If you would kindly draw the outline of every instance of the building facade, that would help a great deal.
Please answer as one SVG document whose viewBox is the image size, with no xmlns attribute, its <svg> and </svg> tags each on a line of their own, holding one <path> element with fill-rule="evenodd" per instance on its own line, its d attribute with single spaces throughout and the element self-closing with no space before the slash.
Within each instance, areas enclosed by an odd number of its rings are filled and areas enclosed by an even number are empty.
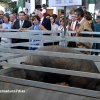
<svg viewBox="0 0 100 100">
<path fill-rule="evenodd" d="M 49 7 L 49 2 L 48 1 L 50 0 L 13 0 L 11 1 L 16 1 L 20 12 L 20 10 L 25 10 L 23 9 L 28 8 L 30 13 L 31 13 L 35 10 L 35 6 L 38 5 L 46 4 L 47 6 L 47 13 L 52 14 L 59 14 L 61 11 L 62 9 L 63 11 L 64 7 Z M 100 9 L 99 4 L 100 6 L 100 0 L 82 0 L 82 6 L 86 6 L 87 8 L 87 10 L 92 9 L 93 7 L 94 11 L 98 12 L 97 11 Z M 72 6 L 74 7 L 67 7 L 67 12 L 72 8 L 77 8 L 77 6 Z M 96 6 L 95 4 L 94 9 L 93 6 L 89 8 L 89 3 L 92 4 L 96 3 Z"/>
</svg>

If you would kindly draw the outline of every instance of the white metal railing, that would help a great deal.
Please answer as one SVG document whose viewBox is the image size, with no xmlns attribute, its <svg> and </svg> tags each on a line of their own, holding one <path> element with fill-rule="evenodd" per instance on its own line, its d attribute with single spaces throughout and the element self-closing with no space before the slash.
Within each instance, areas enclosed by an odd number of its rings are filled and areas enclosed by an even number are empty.
<svg viewBox="0 0 100 100">
<path fill-rule="evenodd" d="M 2 57 L 0 60 L 2 60 L 0 61 L 13 58 L 20 57 L 24 55 L 33 55 L 31 54 L 38 55 L 46 56 L 57 57 L 70 58 L 79 59 L 94 60 L 92 61 L 97 62 L 97 65 L 100 66 L 100 56 L 96 56 L 81 54 L 69 53 L 53 52 L 47 51 L 43 51 L 33 50 L 35 51 L 29 50 L 23 50 L 7 48 L 3 48 L 5 47 L 14 46 L 20 46 L 34 44 L 34 42 L 32 43 L 16 43 L 8 45 L 8 46 L 6 45 L 3 47 L 4 46 L 0 46 L 0 52 L 16 54 L 19 54 L 15 56 L 6 57 Z M 22 32 L 4 32 L 6 33 L 1 32 L 0 37 L 11 38 L 15 38 L 20 39 L 18 38 L 25 39 L 31 39 L 42 40 L 42 43 L 47 42 L 62 41 L 60 42 L 69 41 L 75 41 L 95 43 L 100 43 L 100 39 L 99 38 L 89 37 L 78 37 L 62 36 L 53 36 L 37 35 L 33 35 L 37 33 L 39 33 L 39 34 L 43 33 L 43 34 L 47 32 L 48 34 L 60 32 L 63 33 L 60 31 L 29 31 L 25 32 L 26 31 Z M 12 68 L 24 69 L 40 71 L 53 73 L 60 74 L 76 76 L 82 77 L 93 78 L 100 79 L 100 74 L 94 73 L 90 73 L 86 72 L 76 71 L 60 69 L 52 68 L 44 67 L 28 65 L 13 64 L 2 62 L 0 62 L 0 65 L 4 66 L 5 65 Z M 70 93 L 76 94 L 88 96 L 96 98 L 100 98 L 100 92 L 91 91 L 85 90 L 87 91 L 81 90 L 77 89 L 79 88 L 66 87 L 66 91 L 67 90 L 73 91 Z M 28 81 L 18 79 L 5 76 L 1 75 L 3 76 L 0 76 L 0 80 L 3 81 L 11 82 L 12 83 L 24 84 Z M 81 34 L 91 34 L 89 33 L 94 34 L 100 34 L 96 32 L 81 32 Z M 92 51 L 92 49 L 80 49 L 83 51 Z M 37 43 L 41 43 L 41 41 L 36 41 L 35 44 Z M 37 81 L 34 86 L 35 86 L 39 83 Z M 100 52 L 100 50 L 94 50 L 94 51 L 98 52 L 96 51 Z M 43 83 L 44 86 L 49 86 L 45 84 Z M 73 48 L 79 50 L 81 50 L 78 48 Z M 67 31 L 68 34 L 71 31 Z M 58 89 L 61 91 L 62 88 Z M 42 83 L 39 84 L 39 85 L 40 86 Z M 52 88 L 54 88 L 57 86 L 55 85 L 56 86 Z M 43 85 L 42 87 L 39 88 L 43 88 Z M 68 91 L 67 91 L 68 93 L 70 92 Z M 30 83 L 29 81 L 28 83 Z M 64 92 L 63 90 L 62 92 Z"/>
</svg>

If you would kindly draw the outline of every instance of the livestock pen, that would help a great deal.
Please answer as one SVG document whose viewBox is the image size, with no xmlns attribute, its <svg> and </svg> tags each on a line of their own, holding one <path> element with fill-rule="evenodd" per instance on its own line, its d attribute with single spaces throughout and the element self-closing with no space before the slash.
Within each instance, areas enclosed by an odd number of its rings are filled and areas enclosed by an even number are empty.
<svg viewBox="0 0 100 100">
<path fill-rule="evenodd" d="M 3 57 L 0 57 L 0 65 L 2 66 L 6 66 L 9 68 L 5 69 L 1 69 L 0 72 L 0 90 L 16 90 L 17 92 L 17 93 L 0 93 L 0 100 L 99 100 L 100 98 L 100 91 L 96 91 L 78 88 L 74 87 L 66 86 L 41 82 L 30 80 L 26 80 L 25 78 L 25 74 L 23 70 L 23 69 L 30 70 L 34 70 L 44 72 L 61 74 L 65 75 L 69 75 L 83 77 L 96 79 L 100 79 L 100 74 L 98 73 L 94 73 L 84 72 L 69 70 L 60 69 L 44 67 L 28 65 L 23 65 L 19 63 L 23 61 L 24 61 L 27 56 L 32 54 L 37 55 L 49 56 L 56 57 L 71 58 L 78 59 L 82 59 L 91 60 L 95 62 L 95 63 L 99 70 L 100 68 L 100 56 L 96 56 L 81 54 L 66 53 L 56 52 L 31 50 L 12 49 L 11 47 L 18 46 L 24 46 L 29 47 L 31 43 L 32 44 L 43 43 L 51 42 L 60 41 L 60 44 L 58 45 L 67 46 L 67 41 L 85 42 L 96 43 L 100 43 L 100 39 L 99 38 L 89 37 L 72 37 L 65 35 L 67 36 L 62 35 L 58 36 L 54 36 L 36 35 L 41 33 L 41 34 L 59 33 L 56 31 L 26 31 L 22 32 L 12 32 L 0 33 L 0 37 L 9 38 L 31 39 L 42 40 L 40 41 L 36 41 L 32 43 L 26 42 L 28 43 L 17 43 L 0 45 L 0 55 Z M 72 48 L 81 51 L 93 51 L 100 52 L 100 50 L 88 49 Z M 97 32 L 81 32 L 81 34 L 100 34 Z M 19 90 L 25 90 L 25 93 L 18 93 L 18 91 Z M 17 31 L 15 30 L 7 30 L 10 31 Z M 58 32 L 63 34 L 63 32 L 60 31 Z M 71 33 L 71 31 L 69 31 L 66 33 Z M 5 60 L 8 60 L 8 62 L 5 62 Z M 16 60 L 17 58 L 18 62 Z"/>
</svg>

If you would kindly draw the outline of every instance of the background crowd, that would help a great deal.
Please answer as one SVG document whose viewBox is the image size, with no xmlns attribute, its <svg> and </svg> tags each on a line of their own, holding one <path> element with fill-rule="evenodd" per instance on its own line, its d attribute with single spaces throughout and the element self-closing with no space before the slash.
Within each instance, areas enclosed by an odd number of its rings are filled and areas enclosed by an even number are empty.
<svg viewBox="0 0 100 100">
<path fill-rule="evenodd" d="M 55 31 L 59 30 L 64 31 L 64 12 L 62 12 L 60 16 L 59 16 L 55 14 L 51 15 L 47 14 L 46 9 L 45 3 L 44 5 L 43 3 L 42 8 L 40 5 L 36 6 L 36 8 L 34 12 L 33 11 L 31 18 L 29 15 L 28 10 L 26 7 L 25 11 L 20 11 L 18 15 L 17 14 L 17 13 L 13 11 L 11 14 L 4 14 L 4 12 L 0 10 L 0 28 L 3 29 L 18 29 L 18 31 L 27 30 L 51 30 Z M 99 35 L 85 34 L 80 34 L 81 31 L 89 31 L 100 32 L 100 12 L 99 10 L 97 15 L 96 13 L 96 18 L 97 19 L 93 20 L 91 13 L 86 10 L 86 7 L 80 7 L 76 9 L 72 8 L 66 15 L 67 15 L 66 20 L 66 30 L 69 31 L 75 31 L 75 33 L 67 34 L 68 35 L 74 37 L 98 37 L 99 39 L 100 35 L 98 34 Z M 68 44 L 68 47 L 89 48 L 96 49 L 100 49 L 100 43 L 94 43 L 92 46 L 90 43 L 82 42 L 71 42 L 71 40 Z M 1 45 L 5 43 L 14 43 L 29 42 L 38 41 L 40 40 L 35 40 L 29 39 L 31 40 L 23 39 L 15 39 L 1 38 Z M 34 50 L 38 48 L 36 47 L 28 47 L 30 48 L 23 47 L 19 47 L 21 46 L 15 48 L 20 49 L 27 49 Z M 54 42 L 56 43 L 46 43 L 42 44 L 45 46 L 52 45 L 59 45 L 59 42 Z M 59 35 L 58 33 L 54 34 L 55 33 L 51 33 L 50 35 L 55 36 L 55 35 Z M 93 54 L 98 55 L 98 53 L 96 52 L 91 52 L 92 56 Z M 87 52 L 83 52 L 87 54 L 89 53 Z M 47 35 L 49 34 L 44 34 Z M 5 32 L 4 30 L 3 32 Z M 37 45 L 39 45 L 38 43 Z"/>
</svg>

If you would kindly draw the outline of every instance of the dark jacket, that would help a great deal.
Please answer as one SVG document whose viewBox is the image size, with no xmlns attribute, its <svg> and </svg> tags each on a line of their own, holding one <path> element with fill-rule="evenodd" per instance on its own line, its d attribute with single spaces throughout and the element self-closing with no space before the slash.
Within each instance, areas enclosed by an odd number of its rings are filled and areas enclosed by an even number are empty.
<svg viewBox="0 0 100 100">
<path fill-rule="evenodd" d="M 25 20 L 23 25 L 22 28 L 28 28 L 32 26 L 31 22 L 26 20 Z M 20 27 L 19 19 L 18 21 L 17 19 L 14 23 L 13 29 L 19 29 Z"/>
<path fill-rule="evenodd" d="M 42 20 L 42 24 L 47 30 L 51 30 L 51 23 L 50 19 L 48 19 L 44 17 L 43 22 Z M 44 46 L 48 46 L 53 44 L 52 43 L 44 43 Z M 51 35 L 49 34 L 43 34 L 46 35 Z"/>
<path fill-rule="evenodd" d="M 51 30 L 51 24 L 50 19 L 44 18 L 42 22 L 42 24 L 47 30 Z"/>
<path fill-rule="evenodd" d="M 12 39 L 12 43 L 16 43 L 27 42 L 30 40 L 26 39 Z M 32 26 L 31 22 L 26 20 L 25 20 L 23 24 L 22 28 L 28 28 Z M 13 29 L 19 29 L 20 28 L 20 24 L 19 20 L 16 20 L 14 23 Z M 25 49 L 27 48 L 21 47 L 15 47 L 18 49 Z"/>
</svg>

